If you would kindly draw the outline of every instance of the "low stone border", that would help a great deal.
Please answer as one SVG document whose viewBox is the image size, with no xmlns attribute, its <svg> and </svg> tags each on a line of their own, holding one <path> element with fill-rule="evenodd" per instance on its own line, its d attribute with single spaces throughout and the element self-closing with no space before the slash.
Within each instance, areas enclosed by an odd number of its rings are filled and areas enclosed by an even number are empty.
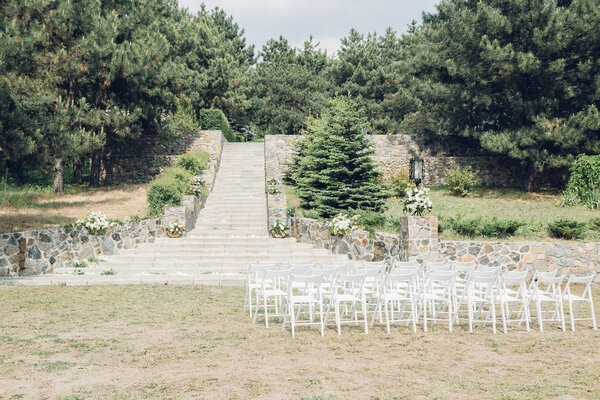
<svg viewBox="0 0 600 400">
<path fill-rule="evenodd" d="M 585 273 L 595 271 L 600 272 L 600 243 L 596 242 L 499 242 L 474 241 L 440 241 L 440 253 L 443 259 L 454 261 L 475 262 L 480 265 L 491 266 L 505 265 L 510 269 L 518 269 L 529 267 L 541 271 L 564 270 L 573 273 Z"/>
</svg>

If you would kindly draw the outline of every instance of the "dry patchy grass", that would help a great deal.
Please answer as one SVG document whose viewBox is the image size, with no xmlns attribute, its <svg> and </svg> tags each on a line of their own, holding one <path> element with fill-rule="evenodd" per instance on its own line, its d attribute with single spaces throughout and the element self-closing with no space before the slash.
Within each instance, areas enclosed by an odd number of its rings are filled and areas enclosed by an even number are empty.
<svg viewBox="0 0 600 400">
<path fill-rule="evenodd" d="M 136 215 L 141 216 L 145 215 L 147 206 L 146 197 L 146 185 L 122 185 L 114 187 L 91 189 L 71 194 L 55 195 L 44 194 L 32 196 L 25 206 L 20 207 L 0 206 L 0 232 L 10 232 L 44 228 L 68 224 L 85 217 L 90 210 L 102 213 L 110 218 L 122 219 L 128 216 Z"/>
<path fill-rule="evenodd" d="M 577 332 L 563 332 L 553 327 L 542 333 L 514 329 L 508 334 L 493 335 L 489 328 L 480 328 L 470 335 L 462 325 L 452 334 L 440 326 L 432 332 L 415 334 L 403 328 L 395 328 L 390 336 L 380 327 L 374 327 L 366 337 L 359 328 L 345 327 L 340 338 L 330 328 L 322 338 L 316 330 L 303 329 L 294 340 L 276 325 L 267 330 L 262 324 L 253 325 L 242 309 L 243 288 L 144 286 L 116 287 L 64 287 L 0 287 L 0 398 L 5 399 L 285 399 L 502 399 L 597 398 L 600 391 L 600 333 L 582 325 Z"/>
</svg>

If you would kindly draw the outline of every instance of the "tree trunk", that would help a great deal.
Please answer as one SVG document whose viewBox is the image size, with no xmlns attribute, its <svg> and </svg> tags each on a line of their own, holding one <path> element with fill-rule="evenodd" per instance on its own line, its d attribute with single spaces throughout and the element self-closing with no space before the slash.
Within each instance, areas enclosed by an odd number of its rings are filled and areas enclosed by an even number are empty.
<svg viewBox="0 0 600 400">
<path fill-rule="evenodd" d="M 527 192 L 532 192 L 535 188 L 535 183 L 537 176 L 537 170 L 535 167 L 535 163 L 531 162 L 530 169 L 528 179 L 525 188 Z"/>
<path fill-rule="evenodd" d="M 83 162 L 81 157 L 79 156 L 75 156 L 73 160 L 73 175 L 74 181 L 78 183 L 81 182 L 82 174 Z"/>
<path fill-rule="evenodd" d="M 102 162 L 104 169 L 105 173 L 103 185 L 112 185 L 113 183 L 113 168 L 111 154 L 104 153 L 102 158 Z"/>
<path fill-rule="evenodd" d="M 90 180 L 89 182 L 91 187 L 96 187 L 100 186 L 101 162 L 101 150 L 94 150 L 91 157 L 90 174 Z"/>
<path fill-rule="evenodd" d="M 64 159 L 60 158 L 56 158 L 54 166 L 54 184 L 53 182 L 54 193 L 64 193 Z"/>
</svg>

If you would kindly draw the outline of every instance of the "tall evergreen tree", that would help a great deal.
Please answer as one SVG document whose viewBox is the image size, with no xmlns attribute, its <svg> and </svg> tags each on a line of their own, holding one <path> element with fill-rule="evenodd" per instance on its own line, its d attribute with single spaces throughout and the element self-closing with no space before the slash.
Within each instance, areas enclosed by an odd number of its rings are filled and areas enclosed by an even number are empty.
<svg viewBox="0 0 600 400">
<path fill-rule="evenodd" d="M 376 181 L 379 175 L 372 157 L 374 150 L 365 133 L 368 125 L 364 113 L 356 102 L 347 98 L 339 97 L 330 101 L 329 107 L 318 120 L 313 121 L 310 127 L 312 131 L 310 135 L 312 141 L 306 143 L 305 156 L 300 159 L 294 174 L 299 196 L 305 206 L 314 210 L 324 217 L 330 217 L 340 212 L 355 210 L 383 211 L 387 193 Z"/>
<path fill-rule="evenodd" d="M 417 112 L 410 114 L 404 123 L 413 129 L 435 137 L 444 136 L 470 138 L 473 144 L 489 152 L 507 156 L 521 163 L 529 171 L 525 187 L 532 190 L 538 173 L 547 169 L 567 166 L 576 154 L 584 152 L 598 153 L 600 135 L 597 104 L 600 97 L 600 9 L 596 0 L 551 1 L 547 0 L 444 0 L 438 6 L 437 13 L 424 15 L 423 27 L 415 30 L 407 42 L 411 56 L 403 62 L 420 82 L 414 86 L 421 103 Z"/>
</svg>

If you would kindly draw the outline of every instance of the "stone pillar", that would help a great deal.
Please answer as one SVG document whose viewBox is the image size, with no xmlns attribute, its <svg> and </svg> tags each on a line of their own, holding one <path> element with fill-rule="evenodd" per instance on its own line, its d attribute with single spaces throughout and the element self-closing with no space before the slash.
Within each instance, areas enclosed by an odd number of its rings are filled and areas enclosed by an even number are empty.
<svg viewBox="0 0 600 400">
<path fill-rule="evenodd" d="M 436 261 L 440 259 L 440 249 L 438 237 L 438 218 L 434 216 L 419 217 L 415 216 L 402 216 L 401 222 L 400 234 L 402 247 L 401 259 L 422 263 L 425 261 Z"/>
</svg>

